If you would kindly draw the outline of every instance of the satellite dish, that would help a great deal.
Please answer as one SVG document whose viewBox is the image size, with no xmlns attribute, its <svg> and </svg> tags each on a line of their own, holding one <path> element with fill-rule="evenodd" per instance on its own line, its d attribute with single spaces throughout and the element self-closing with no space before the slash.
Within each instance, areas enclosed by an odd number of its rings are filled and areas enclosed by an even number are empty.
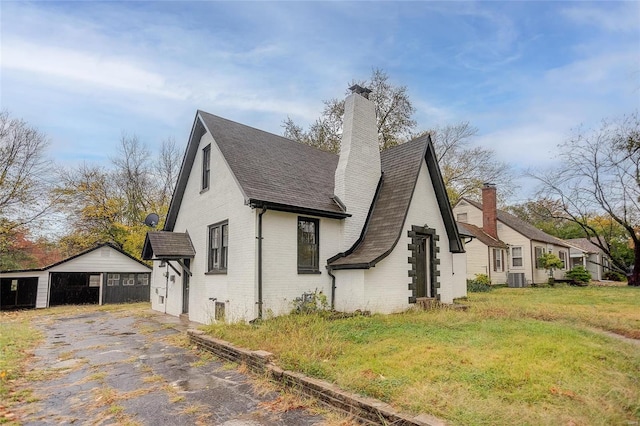
<svg viewBox="0 0 640 426">
<path fill-rule="evenodd" d="M 150 213 L 145 219 L 144 221 L 145 225 L 151 227 L 151 228 L 155 228 L 159 222 L 159 218 L 158 214 L 154 213 Z"/>
</svg>

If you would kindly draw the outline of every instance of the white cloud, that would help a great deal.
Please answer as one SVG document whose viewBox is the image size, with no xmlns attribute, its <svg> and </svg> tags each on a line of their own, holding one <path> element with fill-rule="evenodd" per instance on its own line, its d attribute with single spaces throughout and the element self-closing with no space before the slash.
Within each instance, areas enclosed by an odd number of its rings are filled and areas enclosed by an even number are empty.
<svg viewBox="0 0 640 426">
<path fill-rule="evenodd" d="M 600 28 L 608 31 L 617 32 L 639 32 L 640 10 L 640 2 L 635 1 L 617 2 L 608 1 L 599 4 L 603 7 L 586 6 L 585 3 L 578 2 L 576 6 L 563 9 L 562 14 L 572 21 L 577 23 Z"/>
<path fill-rule="evenodd" d="M 86 84 L 95 85 L 107 90 L 115 89 L 124 91 L 140 93 L 172 99 L 183 99 L 187 98 L 187 93 L 176 88 L 168 87 L 165 79 L 162 75 L 145 69 L 141 66 L 126 59 L 97 53 L 77 51 L 45 45 L 19 41 L 8 41 L 4 40 L 2 51 L 2 68 L 19 71 L 36 73 L 47 78 L 60 78 Z"/>
</svg>

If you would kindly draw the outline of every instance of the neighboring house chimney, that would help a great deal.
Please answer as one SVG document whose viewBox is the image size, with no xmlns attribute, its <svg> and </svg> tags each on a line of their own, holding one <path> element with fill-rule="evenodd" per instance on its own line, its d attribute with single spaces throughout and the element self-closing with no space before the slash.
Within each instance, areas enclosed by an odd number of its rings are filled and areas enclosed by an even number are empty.
<svg viewBox="0 0 640 426">
<path fill-rule="evenodd" d="M 377 123 L 374 103 L 368 100 L 369 89 L 355 85 L 349 89 L 353 92 L 346 98 L 342 137 L 339 161 L 335 174 L 335 183 L 334 192 L 336 196 L 352 216 L 345 219 L 344 223 L 341 250 L 348 250 L 359 237 L 364 226 L 381 174 L 380 154 L 378 144 Z"/>
<path fill-rule="evenodd" d="M 493 184 L 485 183 L 482 189 L 483 225 L 483 230 L 492 237 L 499 239 L 497 233 L 497 214 L 496 191 L 496 186 Z"/>
</svg>

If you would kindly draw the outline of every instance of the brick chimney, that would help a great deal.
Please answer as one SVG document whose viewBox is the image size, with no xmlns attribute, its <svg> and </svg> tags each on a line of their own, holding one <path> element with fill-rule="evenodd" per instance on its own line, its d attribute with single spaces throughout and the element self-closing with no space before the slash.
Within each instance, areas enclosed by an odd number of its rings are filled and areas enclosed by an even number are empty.
<svg viewBox="0 0 640 426">
<path fill-rule="evenodd" d="M 380 153 L 379 152 L 375 106 L 368 98 L 369 89 L 355 85 L 349 89 L 353 91 L 345 100 L 345 110 L 343 122 L 343 130 L 339 161 L 335 174 L 334 194 L 346 206 L 346 211 L 352 215 L 344 220 L 342 244 L 341 251 L 348 250 L 358 238 L 363 228 L 381 175 Z"/>
<path fill-rule="evenodd" d="M 483 229 L 486 233 L 495 238 L 498 239 L 497 230 L 497 214 L 496 191 L 496 185 L 489 183 L 484 183 L 482 190 L 483 223 Z"/>
</svg>

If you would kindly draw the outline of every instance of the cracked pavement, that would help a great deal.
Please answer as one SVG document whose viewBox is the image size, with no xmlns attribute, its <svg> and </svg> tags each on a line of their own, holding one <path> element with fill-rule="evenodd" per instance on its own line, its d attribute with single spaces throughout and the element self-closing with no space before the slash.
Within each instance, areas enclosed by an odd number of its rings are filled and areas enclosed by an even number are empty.
<svg viewBox="0 0 640 426">
<path fill-rule="evenodd" d="M 176 318 L 146 310 L 141 313 L 98 311 L 53 318 L 44 317 L 33 324 L 44 332 L 44 341 L 35 351 L 35 357 L 30 364 L 29 379 L 23 386 L 34 391 L 31 399 L 15 407 L 20 422 L 25 425 L 71 424 L 111 425 L 115 424 L 144 425 L 213 425 L 236 426 L 317 425 L 324 424 L 323 417 L 309 412 L 279 393 L 267 388 L 263 391 L 234 365 L 225 363 L 186 347 L 185 324 Z"/>
</svg>

